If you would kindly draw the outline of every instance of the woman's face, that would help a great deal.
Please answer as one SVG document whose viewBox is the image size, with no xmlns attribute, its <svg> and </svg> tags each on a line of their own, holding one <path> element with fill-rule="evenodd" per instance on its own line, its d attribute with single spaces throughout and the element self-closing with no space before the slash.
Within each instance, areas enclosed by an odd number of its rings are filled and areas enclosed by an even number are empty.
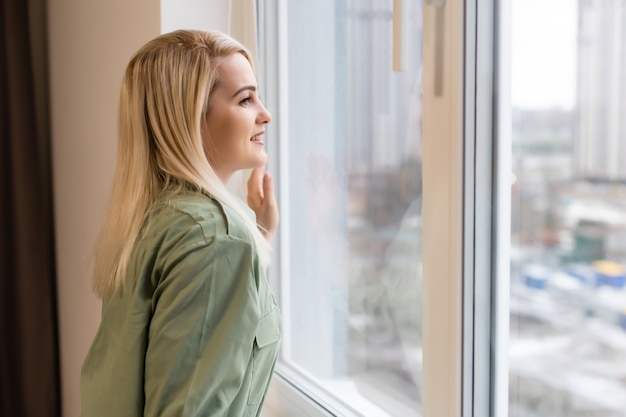
<svg viewBox="0 0 626 417">
<path fill-rule="evenodd" d="M 265 164 L 267 156 L 264 149 L 263 135 L 265 131 L 264 126 L 271 121 L 271 115 L 259 99 L 256 79 L 250 64 L 243 55 L 236 53 L 222 60 L 218 68 L 219 83 L 210 97 L 206 119 L 207 125 L 203 137 L 203 145 L 205 153 L 214 170 L 223 182 L 227 181 L 236 170 L 259 167 Z"/>
</svg>

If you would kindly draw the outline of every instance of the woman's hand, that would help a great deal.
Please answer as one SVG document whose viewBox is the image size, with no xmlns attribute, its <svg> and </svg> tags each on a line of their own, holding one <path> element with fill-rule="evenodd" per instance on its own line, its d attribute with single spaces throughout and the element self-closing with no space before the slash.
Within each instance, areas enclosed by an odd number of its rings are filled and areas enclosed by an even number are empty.
<svg viewBox="0 0 626 417">
<path fill-rule="evenodd" d="M 277 203 L 275 197 L 273 180 L 270 174 L 261 167 L 253 170 L 248 182 L 248 192 L 247 201 L 252 210 L 256 213 L 257 225 L 260 231 L 269 243 L 275 233 L 279 223 L 279 215 Z"/>
</svg>

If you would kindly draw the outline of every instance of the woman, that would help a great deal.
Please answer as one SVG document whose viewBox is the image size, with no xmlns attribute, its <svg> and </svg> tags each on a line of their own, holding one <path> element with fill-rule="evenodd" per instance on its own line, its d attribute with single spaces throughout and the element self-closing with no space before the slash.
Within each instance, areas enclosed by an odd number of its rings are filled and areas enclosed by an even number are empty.
<svg viewBox="0 0 626 417">
<path fill-rule="evenodd" d="M 82 369 L 81 383 L 83 416 L 259 416 L 277 355 L 281 328 L 279 312 L 265 276 L 272 237 L 278 226 L 278 214 L 271 176 L 263 171 L 267 156 L 263 148 L 264 127 L 272 118 L 259 99 L 256 80 L 248 52 L 240 44 L 222 33 L 191 31 L 178 31 L 157 37 L 139 50 L 129 63 L 123 79 L 120 101 L 118 159 L 110 206 L 97 247 L 95 263 L 95 290 L 103 299 L 102 322 Z M 254 212 L 228 191 L 224 185 L 235 171 L 254 167 L 248 186 L 248 203 Z"/>
</svg>

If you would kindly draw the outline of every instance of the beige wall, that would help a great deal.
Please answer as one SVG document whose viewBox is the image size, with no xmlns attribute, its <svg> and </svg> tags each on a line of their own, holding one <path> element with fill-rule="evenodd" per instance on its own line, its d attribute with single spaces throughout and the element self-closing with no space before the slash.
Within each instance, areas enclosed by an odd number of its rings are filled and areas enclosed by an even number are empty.
<svg viewBox="0 0 626 417">
<path fill-rule="evenodd" d="M 148 40 L 160 33 L 162 26 L 166 31 L 178 27 L 226 30 L 228 0 L 133 0 L 108 0 L 104 1 L 82 0 L 49 0 L 48 6 L 49 54 L 52 147 L 57 259 L 63 416 L 78 417 L 80 413 L 80 397 L 79 384 L 80 368 L 100 320 L 100 303 L 91 293 L 89 268 L 91 252 L 107 200 L 115 162 L 117 105 L 119 88 L 123 71 L 132 53 Z M 198 14 L 206 14 L 206 20 L 198 19 Z"/>
</svg>

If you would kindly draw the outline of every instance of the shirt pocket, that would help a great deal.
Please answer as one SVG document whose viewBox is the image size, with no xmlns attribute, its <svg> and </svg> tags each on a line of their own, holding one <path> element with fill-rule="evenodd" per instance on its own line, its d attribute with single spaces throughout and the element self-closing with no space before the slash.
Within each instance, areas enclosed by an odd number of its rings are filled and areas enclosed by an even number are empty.
<svg viewBox="0 0 626 417">
<path fill-rule="evenodd" d="M 248 404 L 252 405 L 261 403 L 265 395 L 269 383 L 276 359 L 278 350 L 278 343 L 282 334 L 282 328 L 279 308 L 275 305 L 271 312 L 262 318 L 257 327 L 255 337 L 255 344 L 253 350 L 252 370 L 251 381 Z"/>
</svg>

